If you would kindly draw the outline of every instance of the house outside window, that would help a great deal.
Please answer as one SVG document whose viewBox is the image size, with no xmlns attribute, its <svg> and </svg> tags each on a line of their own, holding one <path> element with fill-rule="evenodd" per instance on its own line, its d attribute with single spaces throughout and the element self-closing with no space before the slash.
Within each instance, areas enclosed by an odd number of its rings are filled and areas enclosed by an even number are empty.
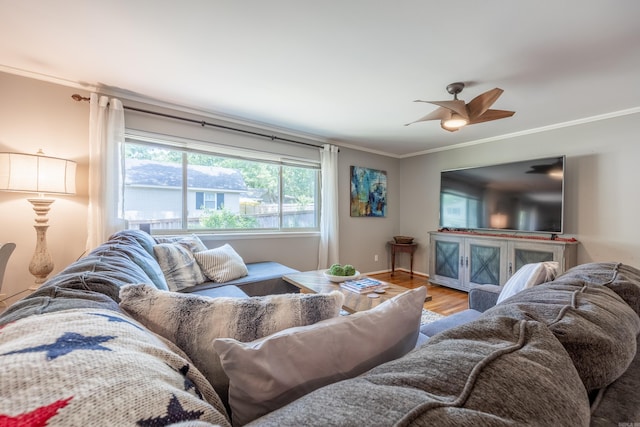
<svg viewBox="0 0 640 427">
<path fill-rule="evenodd" d="M 224 207 L 224 193 L 219 193 L 207 192 L 201 191 L 203 192 L 196 192 L 196 199 L 195 210 L 201 210 L 205 209 L 222 210 Z"/>
<path fill-rule="evenodd" d="M 195 232 L 219 231 L 245 233 L 282 231 L 319 231 L 319 193 L 320 171 L 319 165 L 312 162 L 278 161 L 258 153 L 252 159 L 245 150 L 237 156 L 229 155 L 229 150 L 222 154 L 215 151 L 215 147 L 208 151 L 199 146 L 197 150 L 167 141 L 165 146 L 157 137 L 153 143 L 128 135 L 122 151 L 123 178 L 122 199 L 123 215 L 131 228 L 143 228 L 158 232 Z"/>
</svg>

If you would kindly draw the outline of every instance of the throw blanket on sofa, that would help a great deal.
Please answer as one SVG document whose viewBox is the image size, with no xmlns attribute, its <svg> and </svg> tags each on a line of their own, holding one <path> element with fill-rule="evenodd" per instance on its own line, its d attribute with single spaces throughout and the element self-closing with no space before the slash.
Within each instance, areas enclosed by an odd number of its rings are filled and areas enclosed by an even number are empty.
<svg viewBox="0 0 640 427">
<path fill-rule="evenodd" d="M 141 327 L 137 322 L 117 312 L 98 309 L 73 309 L 46 314 L 35 315 L 4 325 L 0 330 L 0 425 L 37 425 L 58 426 L 81 425 L 141 425 L 156 426 L 188 421 L 198 421 L 228 426 L 229 422 L 219 398 L 210 385 L 179 349 Z"/>
</svg>

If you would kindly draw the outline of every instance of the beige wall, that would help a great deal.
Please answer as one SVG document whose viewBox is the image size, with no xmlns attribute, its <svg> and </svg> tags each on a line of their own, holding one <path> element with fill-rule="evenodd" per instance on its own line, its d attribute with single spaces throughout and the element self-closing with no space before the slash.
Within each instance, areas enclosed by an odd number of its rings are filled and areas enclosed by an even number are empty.
<svg viewBox="0 0 640 427">
<path fill-rule="evenodd" d="M 362 272 L 384 271 L 391 267 L 386 241 L 398 234 L 415 236 L 420 245 L 416 255 L 414 271 L 427 273 L 428 232 L 437 228 L 439 204 L 439 172 L 446 169 L 565 154 L 567 158 L 565 233 L 579 239 L 578 262 L 614 260 L 640 266 L 640 230 L 636 219 L 640 206 L 638 199 L 640 146 L 637 142 L 640 126 L 640 117 L 636 114 L 488 143 L 403 159 L 393 158 L 346 148 L 340 148 L 339 171 L 340 262 L 353 264 Z M 80 90 L 8 74 L 0 74 L 0 151 L 35 153 L 41 147 L 46 154 L 78 161 L 77 196 L 56 197 L 49 216 L 48 243 L 55 265 L 54 274 L 82 255 L 85 247 L 87 217 L 88 103 L 70 100 L 73 93 L 88 94 Z M 34 214 L 26 194 L 0 192 L 0 242 L 13 241 L 18 245 L 8 265 L 2 292 L 12 294 L 28 288 L 34 281 L 27 268 L 35 247 Z M 259 239 L 210 237 L 204 239 L 211 248 L 228 240 L 248 261 L 275 260 L 301 270 L 315 269 L 317 260 L 318 237 L 306 235 L 266 236 Z M 386 171 L 388 182 L 388 214 L 386 218 L 352 218 L 349 214 L 349 168 L 352 164 Z M 400 267 L 408 268 L 408 257 L 404 254 L 398 259 Z M 143 128 L 141 120 L 130 117 L 127 122 Z"/>
<path fill-rule="evenodd" d="M 340 240 L 339 247 L 341 264 L 353 264 L 361 272 L 371 272 L 384 271 L 390 269 L 389 251 L 386 245 L 387 241 L 392 240 L 392 236 L 399 234 L 400 229 L 401 205 L 400 207 L 401 187 L 400 160 L 364 152 L 341 148 L 339 155 L 339 218 Z M 351 165 L 386 171 L 387 175 L 387 200 L 388 208 L 386 217 L 350 217 L 350 169 Z M 378 262 L 373 259 L 378 254 Z"/>
<path fill-rule="evenodd" d="M 34 154 L 41 148 L 46 155 L 74 160 L 78 163 L 77 178 L 77 195 L 56 197 L 49 214 L 48 244 L 57 272 L 83 254 L 86 240 L 87 206 L 88 126 L 88 104 L 73 101 L 70 97 L 73 93 L 83 92 L 66 87 L 6 74 L 0 72 L 0 151 L 19 152 Z M 35 214 L 27 198 L 34 196 L 24 193 L 14 193 L 0 192 L 0 242 L 15 242 L 17 247 L 9 261 L 2 288 L 2 293 L 10 295 L 26 289 L 33 284 L 33 278 L 27 269 L 35 248 L 36 236 L 33 226 Z"/>
<path fill-rule="evenodd" d="M 49 214 L 48 246 L 55 264 L 54 275 L 83 254 L 86 243 L 89 103 L 72 101 L 71 96 L 74 92 L 88 97 L 88 92 L 68 87 L 8 74 L 0 73 L 0 151 L 35 153 L 41 147 L 46 154 L 75 160 L 78 164 L 76 196 L 57 197 Z M 339 164 L 339 178 L 341 182 L 339 213 L 343 231 L 340 238 L 342 262 L 355 264 L 363 272 L 385 270 L 388 264 L 385 243 L 398 230 L 399 212 L 397 205 L 400 178 L 397 159 L 345 149 L 341 149 Z M 1 293 L 9 295 L 25 290 L 34 283 L 27 268 L 35 248 L 34 212 L 27 200 L 29 194 L 0 192 L 0 242 L 15 242 L 18 246 L 9 261 Z M 248 262 L 267 260 L 277 261 L 301 270 L 315 269 L 318 263 L 318 235 L 293 234 L 285 236 L 262 236 L 258 238 L 209 236 L 204 238 L 208 246 L 214 247 L 226 242 L 230 242 Z M 390 188 L 388 218 L 349 218 L 349 168 L 350 164 L 387 170 Z M 182 123 L 170 126 L 170 121 L 159 121 L 150 116 L 136 114 L 126 117 L 127 126 L 170 134 L 183 134 Z M 199 125 L 187 130 L 192 137 L 204 140 L 214 133 L 219 141 L 221 132 L 205 132 Z M 308 155 L 308 148 L 288 144 L 283 150 L 289 155 Z M 242 142 L 242 136 L 225 134 L 225 140 Z M 122 99 L 126 105 L 144 107 L 146 105 Z M 378 254 L 378 262 L 374 262 L 374 254 Z M 155 110 L 170 111 L 151 107 Z"/>
</svg>

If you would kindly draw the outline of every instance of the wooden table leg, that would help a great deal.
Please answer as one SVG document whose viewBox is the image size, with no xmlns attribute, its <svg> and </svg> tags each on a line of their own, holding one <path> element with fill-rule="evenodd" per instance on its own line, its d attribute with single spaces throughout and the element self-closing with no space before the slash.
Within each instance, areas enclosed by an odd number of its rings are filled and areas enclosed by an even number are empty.
<svg viewBox="0 0 640 427">
<path fill-rule="evenodd" d="M 410 276 L 413 277 L 413 264 L 414 252 L 412 249 L 410 252 Z"/>
<path fill-rule="evenodd" d="M 395 246 L 393 245 L 391 245 L 391 254 L 392 270 L 391 274 L 393 277 L 395 270 Z"/>
<path fill-rule="evenodd" d="M 396 253 L 408 252 L 410 255 L 410 273 L 413 277 L 413 269 L 414 253 L 418 245 L 414 243 L 406 244 L 399 244 L 391 241 L 387 243 L 390 247 L 392 269 L 390 274 L 394 276 L 395 270 Z"/>
</svg>

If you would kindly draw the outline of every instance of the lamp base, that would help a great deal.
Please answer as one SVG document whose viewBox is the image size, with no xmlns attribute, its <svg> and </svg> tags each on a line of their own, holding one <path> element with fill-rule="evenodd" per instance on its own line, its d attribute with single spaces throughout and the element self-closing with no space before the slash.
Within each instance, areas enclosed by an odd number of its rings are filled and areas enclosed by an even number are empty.
<svg viewBox="0 0 640 427">
<path fill-rule="evenodd" d="M 52 258 L 47 247 L 46 236 L 46 232 L 48 228 L 48 219 L 47 214 L 54 199 L 37 198 L 27 199 L 33 206 L 33 208 L 36 213 L 35 223 L 34 227 L 37 234 L 36 246 L 35 251 L 29 266 L 30 273 L 36 278 L 34 286 L 29 288 L 30 292 L 38 289 L 41 284 L 45 282 L 48 275 L 53 271 L 54 265 Z"/>
</svg>

